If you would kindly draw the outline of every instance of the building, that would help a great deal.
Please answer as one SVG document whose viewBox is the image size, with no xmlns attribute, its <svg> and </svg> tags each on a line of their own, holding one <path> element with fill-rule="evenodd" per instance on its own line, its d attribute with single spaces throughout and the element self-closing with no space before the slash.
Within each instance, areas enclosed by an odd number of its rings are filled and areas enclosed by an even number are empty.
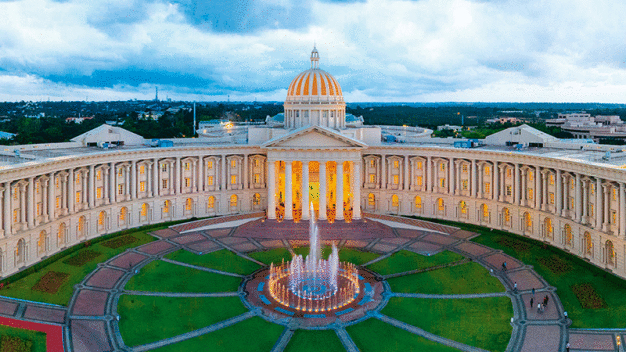
<svg viewBox="0 0 626 352">
<path fill-rule="evenodd" d="M 499 117 L 488 119 L 484 122 L 494 124 L 496 123 L 503 124 L 507 123 L 516 124 L 524 122 L 520 119 L 516 117 L 509 117 L 503 116 L 505 117 Z"/>
<path fill-rule="evenodd" d="M 626 126 L 619 116 L 615 115 L 608 116 L 600 115 L 593 117 L 589 114 L 585 112 L 578 112 L 580 113 L 561 114 L 555 119 L 550 119 L 546 120 L 546 126 L 552 126 L 559 127 L 564 131 L 571 133 L 575 138 L 584 139 L 592 139 L 597 142 L 611 140 L 626 140 Z"/>
<path fill-rule="evenodd" d="M 488 137 L 483 145 L 476 143 L 473 148 L 454 147 L 454 139 L 429 138 L 429 131 L 415 127 L 351 125 L 346 121 L 345 104 L 339 83 L 333 76 L 319 68 L 319 53 L 314 49 L 311 58 L 311 68 L 298 75 L 290 84 L 281 121 L 271 117 L 266 125 L 248 125 L 240 138 L 228 139 L 228 132 L 215 130 L 215 137 L 173 139 L 169 146 L 152 147 L 140 137 L 117 127 L 104 125 L 67 143 L 38 145 L 8 146 L 2 152 L 12 159 L 0 168 L 0 276 L 10 275 L 72 245 L 127 228 L 173 220 L 258 211 L 266 211 L 268 221 L 304 221 L 309 215 L 305 210 L 311 202 L 321 222 L 359 221 L 368 213 L 385 213 L 451 220 L 500 229 L 538 240 L 572 253 L 622 277 L 626 277 L 626 194 L 626 153 L 617 147 L 561 140 L 539 133 L 527 126 L 516 126 Z M 97 147 L 104 142 L 113 142 L 120 146 L 110 151 Z"/>
<path fill-rule="evenodd" d="M 461 126 L 445 124 L 445 125 L 436 126 L 438 131 L 446 130 L 450 130 L 454 132 L 461 131 L 463 128 L 463 126 Z"/>
</svg>

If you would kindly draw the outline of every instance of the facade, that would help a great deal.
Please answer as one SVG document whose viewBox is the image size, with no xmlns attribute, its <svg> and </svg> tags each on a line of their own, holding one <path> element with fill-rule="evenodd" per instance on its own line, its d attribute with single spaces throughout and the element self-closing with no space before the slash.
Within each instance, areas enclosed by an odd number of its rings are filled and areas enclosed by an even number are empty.
<svg viewBox="0 0 626 352">
<path fill-rule="evenodd" d="M 626 174 L 619 156 L 606 160 L 602 158 L 607 148 L 594 145 L 584 148 L 576 144 L 551 142 L 552 146 L 520 150 L 507 146 L 511 131 L 497 137 L 498 143 L 472 148 L 454 148 L 452 143 L 430 142 L 431 138 L 417 138 L 411 143 L 411 133 L 420 136 L 424 130 L 408 130 L 402 126 L 387 128 L 404 134 L 405 141 L 388 141 L 381 127 L 345 124 L 345 105 L 338 82 L 329 74 L 318 72 L 318 55 L 314 50 L 311 69 L 297 76 L 290 86 L 283 124 L 247 125 L 243 137 L 225 141 L 219 138 L 173 139 L 173 147 L 154 148 L 137 142 L 137 137 L 119 130 L 113 139 L 107 127 L 86 135 L 117 142 L 119 147 L 109 150 L 97 147 L 100 140 L 83 138 L 71 143 L 10 147 L 4 153 L 18 155 L 0 165 L 0 277 L 8 276 L 72 245 L 126 228 L 174 220 L 266 210 L 269 221 L 299 221 L 308 219 L 307 204 L 312 204 L 321 221 L 359 221 L 364 212 L 419 216 L 465 222 L 508 231 L 539 240 L 570 252 L 622 277 L 626 277 Z M 333 82 L 333 94 L 330 94 L 329 82 Z"/>
<path fill-rule="evenodd" d="M 546 120 L 546 125 L 559 127 L 564 131 L 571 133 L 576 139 L 592 139 L 596 141 L 605 140 L 626 140 L 626 124 L 621 120 L 620 116 L 614 115 L 599 115 L 592 117 L 589 113 L 583 112 L 578 113 L 561 114 L 555 119 L 550 119 Z"/>
</svg>

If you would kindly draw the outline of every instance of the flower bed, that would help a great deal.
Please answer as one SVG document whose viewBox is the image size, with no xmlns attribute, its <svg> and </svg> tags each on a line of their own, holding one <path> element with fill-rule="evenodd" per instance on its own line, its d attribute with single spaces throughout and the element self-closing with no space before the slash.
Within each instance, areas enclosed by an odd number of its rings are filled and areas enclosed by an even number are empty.
<svg viewBox="0 0 626 352">
<path fill-rule="evenodd" d="M 580 284 L 574 284 L 571 288 L 577 298 L 584 309 L 599 309 L 608 307 L 605 300 L 599 295 L 593 286 L 589 283 L 582 283 Z"/>
</svg>

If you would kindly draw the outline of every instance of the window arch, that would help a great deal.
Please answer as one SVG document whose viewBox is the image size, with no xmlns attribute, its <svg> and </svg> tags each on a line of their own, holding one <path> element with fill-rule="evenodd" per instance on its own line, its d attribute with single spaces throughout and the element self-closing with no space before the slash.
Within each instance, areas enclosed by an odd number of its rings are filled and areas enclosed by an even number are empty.
<svg viewBox="0 0 626 352">
<path fill-rule="evenodd" d="M 192 213 L 193 209 L 193 199 L 191 198 L 186 198 L 185 201 L 185 205 L 184 210 L 187 215 Z"/>
<path fill-rule="evenodd" d="M 533 232 L 532 230 L 533 226 L 532 219 L 530 213 L 526 212 L 524 214 L 524 230 L 527 232 L 531 233 Z"/>
<path fill-rule="evenodd" d="M 98 216 L 98 229 L 99 231 L 103 231 L 105 229 L 106 213 L 103 211 L 101 211 Z"/>
<path fill-rule="evenodd" d="M 38 255 L 42 255 L 46 253 L 48 249 L 47 240 L 47 234 L 45 230 L 44 230 L 40 232 L 39 237 L 37 244 L 38 251 Z"/>
<path fill-rule="evenodd" d="M 585 232 L 583 238 L 585 251 L 585 255 L 593 256 L 593 242 L 591 236 L 589 232 Z"/>
<path fill-rule="evenodd" d="M 170 216 L 171 205 L 171 201 L 169 200 L 165 200 L 163 203 L 162 214 L 163 212 L 164 216 Z"/>
<path fill-rule="evenodd" d="M 487 204 L 482 204 L 481 207 L 481 221 L 486 222 L 490 222 L 490 214 L 489 209 Z"/>
<path fill-rule="evenodd" d="M 253 205 L 256 206 L 260 205 L 261 203 L 261 197 L 259 193 L 255 193 L 253 196 Z"/>
<path fill-rule="evenodd" d="M 127 207 L 122 207 L 120 210 L 119 217 L 119 221 L 120 225 L 124 225 L 128 224 L 128 211 Z"/>
<path fill-rule="evenodd" d="M 87 228 L 86 220 L 85 216 L 81 216 L 79 219 L 77 229 L 77 234 L 78 238 L 82 238 L 86 237 L 86 230 L 87 232 L 86 226 Z"/>
<path fill-rule="evenodd" d="M 545 229 L 545 236 L 550 239 L 553 239 L 553 235 L 554 231 L 552 222 L 551 218 L 547 217 L 546 217 L 544 221 Z"/>
<path fill-rule="evenodd" d="M 502 217 L 503 225 L 507 227 L 511 227 L 512 222 L 511 220 L 511 216 L 510 209 L 506 207 L 505 206 L 502 210 Z"/>
<path fill-rule="evenodd" d="M 373 193 L 369 193 L 368 196 L 368 207 L 372 208 L 375 207 L 376 199 L 375 200 L 375 195 Z"/>
<path fill-rule="evenodd" d="M 399 197 L 395 194 L 393 194 L 391 198 L 392 207 L 395 208 L 399 207 Z"/>
<path fill-rule="evenodd" d="M 147 220 L 148 213 L 149 207 L 150 206 L 146 203 L 142 203 L 140 211 L 140 219 L 143 220 Z"/>
<path fill-rule="evenodd" d="M 462 200 L 459 203 L 459 208 L 460 216 L 463 218 L 467 218 L 468 216 L 468 207 L 466 202 Z"/>
<path fill-rule="evenodd" d="M 61 247 L 65 245 L 66 243 L 66 226 L 64 222 L 63 222 L 59 224 L 58 233 L 58 237 L 57 242 L 59 247 Z"/>
<path fill-rule="evenodd" d="M 422 202 L 421 197 L 417 196 L 415 198 L 415 206 L 416 210 L 421 212 L 422 206 Z"/>
<path fill-rule="evenodd" d="M 213 210 L 215 207 L 215 197 L 213 196 L 209 196 L 207 202 L 207 207 L 209 210 Z"/>
<path fill-rule="evenodd" d="M 16 262 L 17 264 L 21 264 L 25 263 L 26 257 L 26 244 L 24 239 L 23 238 L 19 240 L 18 241 L 15 254 L 16 254 Z"/>
<path fill-rule="evenodd" d="M 614 266 L 616 262 L 615 257 L 616 256 L 613 243 L 609 240 L 607 240 L 605 244 L 605 250 L 606 252 L 605 257 L 606 255 L 605 261 L 607 265 Z"/>
<path fill-rule="evenodd" d="M 441 215 L 443 215 L 443 214 L 445 210 L 445 206 L 443 198 L 438 198 L 436 202 L 437 208 L 437 213 Z"/>
<path fill-rule="evenodd" d="M 236 207 L 237 205 L 238 199 L 237 195 L 234 194 L 230 196 L 230 206 L 232 207 Z"/>
<path fill-rule="evenodd" d="M 572 244 L 572 230 L 570 225 L 569 224 L 565 224 L 564 229 L 565 244 L 569 246 L 573 245 Z"/>
</svg>

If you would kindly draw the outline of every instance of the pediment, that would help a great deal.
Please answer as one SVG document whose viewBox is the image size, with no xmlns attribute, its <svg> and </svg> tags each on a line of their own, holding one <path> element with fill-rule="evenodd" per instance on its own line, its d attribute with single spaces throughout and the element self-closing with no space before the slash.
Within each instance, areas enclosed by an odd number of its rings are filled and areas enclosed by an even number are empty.
<svg viewBox="0 0 626 352">
<path fill-rule="evenodd" d="M 292 131 L 291 133 L 265 143 L 263 147 L 274 149 L 288 148 L 289 149 L 337 149 L 335 148 L 345 149 L 363 148 L 367 146 L 362 142 L 357 140 L 340 134 L 332 130 L 317 126 L 312 126 Z"/>
</svg>

